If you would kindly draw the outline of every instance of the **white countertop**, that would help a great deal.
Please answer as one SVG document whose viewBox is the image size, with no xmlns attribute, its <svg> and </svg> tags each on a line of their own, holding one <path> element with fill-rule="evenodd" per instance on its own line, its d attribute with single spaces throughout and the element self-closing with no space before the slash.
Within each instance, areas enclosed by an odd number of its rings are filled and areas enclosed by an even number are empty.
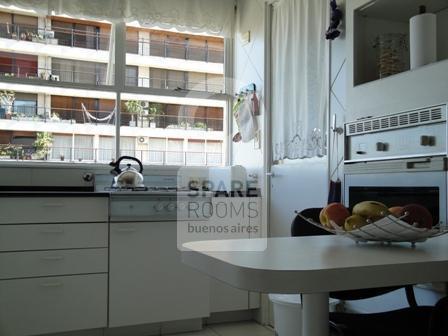
<svg viewBox="0 0 448 336">
<path fill-rule="evenodd" d="M 235 287 L 269 293 L 310 293 L 416 283 L 444 281 L 448 280 L 448 234 L 419 243 L 413 248 L 410 243 L 396 243 L 392 244 L 366 243 L 357 244 L 347 237 L 335 236 L 297 237 L 254 239 L 196 242 L 187 243 L 184 246 L 193 252 L 183 252 L 182 257 L 185 263 L 211 276 L 226 282 Z M 206 252 L 212 249 L 235 252 Z M 267 248 L 262 250 L 263 244 L 267 243 Z"/>
</svg>

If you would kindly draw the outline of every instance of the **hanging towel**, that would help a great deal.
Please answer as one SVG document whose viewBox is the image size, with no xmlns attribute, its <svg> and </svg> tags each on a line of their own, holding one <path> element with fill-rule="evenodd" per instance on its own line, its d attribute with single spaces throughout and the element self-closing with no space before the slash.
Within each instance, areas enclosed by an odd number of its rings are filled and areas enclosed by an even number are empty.
<svg viewBox="0 0 448 336">
<path fill-rule="evenodd" d="M 243 100 L 239 105 L 237 109 L 234 114 L 239 130 L 240 135 L 243 142 L 248 142 L 255 138 L 258 130 L 258 125 L 256 119 L 254 115 L 254 106 L 252 96 L 246 95 Z"/>
</svg>

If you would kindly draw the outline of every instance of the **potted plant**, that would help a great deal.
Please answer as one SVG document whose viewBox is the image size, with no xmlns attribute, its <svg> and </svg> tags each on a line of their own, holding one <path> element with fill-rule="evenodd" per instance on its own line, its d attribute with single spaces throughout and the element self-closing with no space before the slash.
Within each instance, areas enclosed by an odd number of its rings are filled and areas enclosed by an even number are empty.
<svg viewBox="0 0 448 336">
<path fill-rule="evenodd" d="M 54 122 L 60 122 L 61 120 L 61 119 L 58 113 L 54 112 L 53 112 L 51 116 L 51 121 Z"/>
<path fill-rule="evenodd" d="M 45 132 L 39 132 L 38 134 L 37 132 L 36 141 L 35 139 L 34 145 L 36 149 L 36 154 L 37 158 L 43 160 L 47 160 L 49 152 L 50 152 L 53 141 L 53 138 L 51 133 Z"/>
<path fill-rule="evenodd" d="M 156 118 L 159 117 L 164 114 L 164 112 L 162 108 L 162 105 L 157 103 L 153 103 L 149 105 L 148 110 L 148 116 L 151 128 L 156 128 Z"/>
<path fill-rule="evenodd" d="M 143 113 L 143 107 L 140 101 L 134 100 L 130 100 L 125 103 L 126 110 L 130 115 L 131 113 L 131 121 L 129 121 L 129 126 L 135 127 L 136 126 L 136 122 L 134 118 L 134 114 L 135 116 L 136 114 L 138 119 Z"/>
<path fill-rule="evenodd" d="M 194 129 L 199 130 L 205 130 L 207 129 L 207 125 L 203 122 L 196 122 L 194 125 Z"/>
<path fill-rule="evenodd" d="M 13 106 L 13 104 L 15 100 L 15 93 L 12 91 L 4 90 L 0 92 L 0 105 L 4 107 L 5 109 L 6 115 L 10 118 L 11 118 Z"/>
</svg>

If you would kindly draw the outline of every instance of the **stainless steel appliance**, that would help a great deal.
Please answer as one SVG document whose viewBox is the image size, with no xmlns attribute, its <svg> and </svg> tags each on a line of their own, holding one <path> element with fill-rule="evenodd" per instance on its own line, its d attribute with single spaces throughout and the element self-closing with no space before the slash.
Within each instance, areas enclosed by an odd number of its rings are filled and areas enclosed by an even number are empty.
<svg viewBox="0 0 448 336">
<path fill-rule="evenodd" d="M 144 183 L 143 172 L 143 166 L 140 160 L 134 157 L 128 156 L 122 156 L 116 161 L 112 161 L 109 165 L 115 168 L 111 169 L 111 174 L 114 176 L 112 188 L 130 188 L 132 189 L 137 188 L 141 188 L 145 189 Z M 123 170 L 120 166 L 121 162 L 126 160 L 134 162 L 138 164 L 139 170 L 135 169 L 129 162 L 126 167 Z"/>
<path fill-rule="evenodd" d="M 208 220 L 211 209 L 207 204 L 211 203 L 212 192 L 181 189 L 177 187 L 178 175 L 153 174 L 143 176 L 146 185 L 135 187 L 116 187 L 112 185 L 110 175 L 106 174 L 101 174 L 95 175 L 95 191 L 110 191 L 110 218 L 111 222 L 150 222 L 187 220 L 191 218 L 193 209 L 198 207 L 201 209 L 200 216 L 194 220 Z"/>
<path fill-rule="evenodd" d="M 374 118 L 369 118 L 347 123 L 345 127 L 344 193 L 344 204 L 350 208 L 360 201 L 373 200 L 382 202 L 389 206 L 404 205 L 412 203 L 418 203 L 429 209 L 433 216 L 434 222 L 446 225 L 447 219 L 447 105 L 440 105 L 427 108 Z"/>
</svg>

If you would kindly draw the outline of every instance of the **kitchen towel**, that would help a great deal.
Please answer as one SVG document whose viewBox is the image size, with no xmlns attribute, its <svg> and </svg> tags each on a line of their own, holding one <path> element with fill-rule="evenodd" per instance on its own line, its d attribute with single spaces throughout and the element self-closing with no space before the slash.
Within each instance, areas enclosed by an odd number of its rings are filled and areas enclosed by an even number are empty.
<svg viewBox="0 0 448 336">
<path fill-rule="evenodd" d="M 437 18 L 435 14 L 429 13 L 425 13 L 412 17 L 410 20 L 410 66 L 412 70 L 427 64 L 433 63 L 437 61 Z"/>
</svg>

